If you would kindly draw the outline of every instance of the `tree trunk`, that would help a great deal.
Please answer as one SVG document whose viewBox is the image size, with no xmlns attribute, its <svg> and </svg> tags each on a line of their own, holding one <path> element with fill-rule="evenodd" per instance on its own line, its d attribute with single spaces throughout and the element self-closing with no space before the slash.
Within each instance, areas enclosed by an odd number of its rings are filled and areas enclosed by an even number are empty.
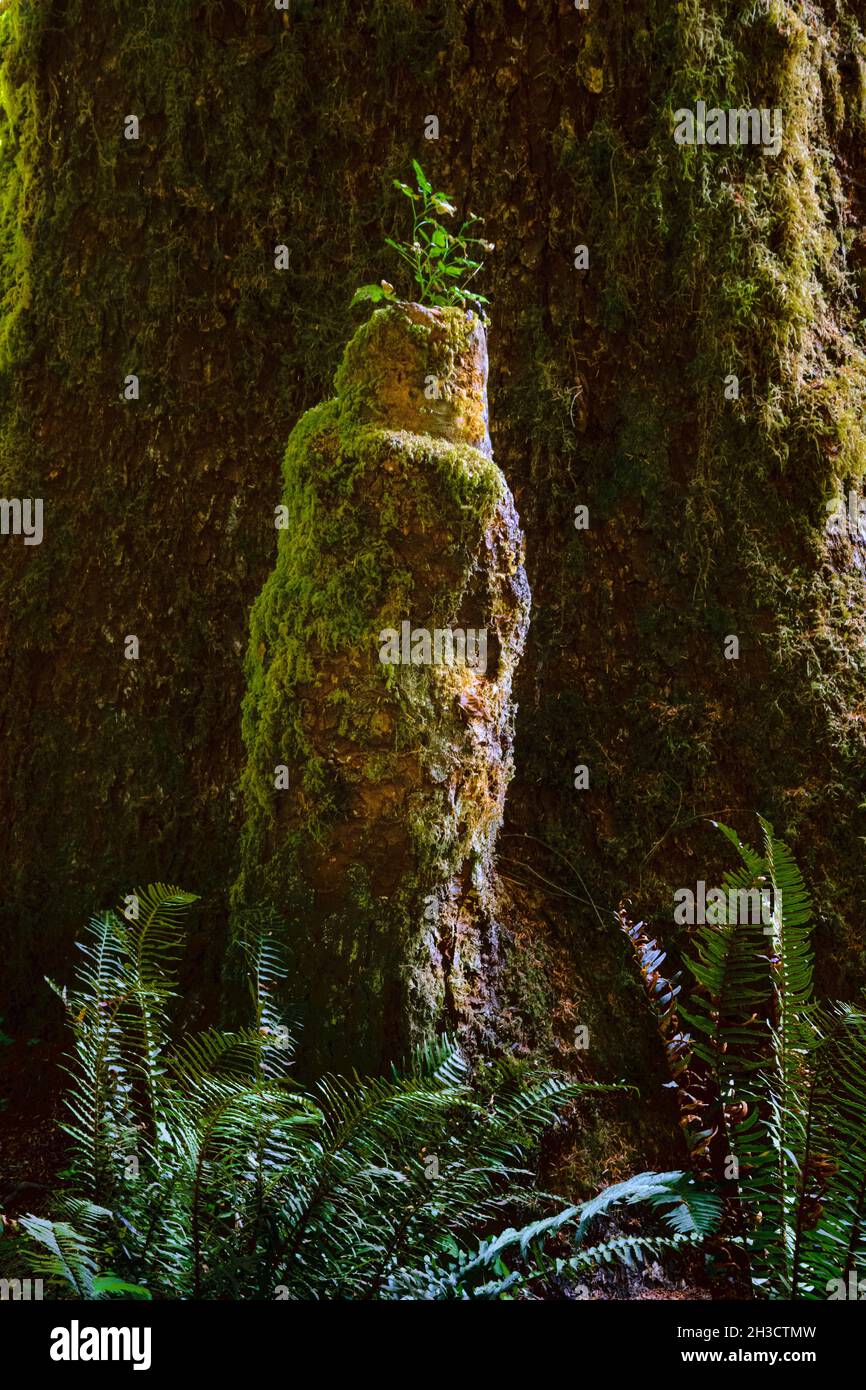
<svg viewBox="0 0 866 1390">
<path fill-rule="evenodd" d="M 284 441 L 305 408 L 322 399 L 358 319 L 347 305 L 357 284 L 387 276 L 410 298 L 382 238 L 405 231 L 392 183 L 416 156 L 457 202 L 488 219 L 492 442 L 525 527 L 534 617 L 517 687 L 516 773 L 499 861 L 513 899 L 503 925 L 518 946 L 500 1004 L 500 1034 L 572 1058 L 574 1023 L 589 1025 L 594 1075 L 641 1074 L 655 1054 L 609 911 L 625 893 L 669 921 L 674 889 L 718 869 L 705 816 L 731 819 L 745 833 L 758 809 L 791 841 L 818 896 L 821 983 L 843 994 L 862 982 L 861 882 L 864 786 L 864 614 L 860 534 L 827 536 L 827 503 L 838 490 L 860 491 L 864 472 L 863 229 L 864 5 L 645 1 L 601 4 L 382 0 L 376 6 L 295 0 L 290 10 L 211 0 L 34 0 L 4 11 L 2 494 L 45 499 L 45 541 L 36 548 L 2 536 L 0 845 L 8 969 L 23 990 L 70 941 L 82 914 L 141 880 L 169 876 L 218 899 L 235 877 L 242 747 L 239 717 L 249 610 L 274 565 L 273 508 Z M 781 149 L 677 144 L 675 113 L 696 103 L 783 112 Z M 122 399 L 129 375 L 140 378 L 140 400 Z M 125 139 L 126 115 L 140 116 L 140 138 Z M 127 635 L 140 638 L 139 660 L 125 658 Z"/>
</svg>

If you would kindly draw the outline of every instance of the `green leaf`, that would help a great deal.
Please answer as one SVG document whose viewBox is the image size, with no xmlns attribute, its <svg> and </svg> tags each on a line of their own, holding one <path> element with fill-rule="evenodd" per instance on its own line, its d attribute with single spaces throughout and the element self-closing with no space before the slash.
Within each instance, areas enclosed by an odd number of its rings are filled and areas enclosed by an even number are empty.
<svg viewBox="0 0 866 1390">
<path fill-rule="evenodd" d="M 92 1282 L 93 1293 L 104 1293 L 108 1294 L 117 1293 L 126 1294 L 130 1299 L 151 1300 L 152 1296 L 151 1292 L 142 1286 L 130 1283 L 111 1275 L 101 1275 L 95 1277 Z"/>
<path fill-rule="evenodd" d="M 419 191 L 429 196 L 432 192 L 432 186 L 426 178 L 420 165 L 417 160 L 413 159 L 412 164 L 413 170 L 415 174 Z"/>
<path fill-rule="evenodd" d="M 355 293 L 349 307 L 353 307 L 358 303 L 366 301 L 376 303 L 388 297 L 381 285 L 373 284 L 368 284 L 358 288 Z"/>
</svg>

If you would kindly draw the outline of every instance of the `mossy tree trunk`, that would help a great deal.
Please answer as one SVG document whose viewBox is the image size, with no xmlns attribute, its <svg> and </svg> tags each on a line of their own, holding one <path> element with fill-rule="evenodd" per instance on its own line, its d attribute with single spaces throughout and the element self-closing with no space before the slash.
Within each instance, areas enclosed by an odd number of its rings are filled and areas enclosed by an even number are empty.
<svg viewBox="0 0 866 1390">
<path fill-rule="evenodd" d="M 233 894 L 238 938 L 243 938 L 245 908 L 271 915 L 274 932 L 288 946 L 289 996 L 300 1025 L 300 1061 L 313 1074 L 356 1067 L 375 1071 L 449 1027 L 496 1038 L 498 942 L 493 855 L 513 766 L 513 678 L 525 641 L 529 609 L 522 536 L 506 481 L 489 454 L 486 335 L 476 314 L 405 303 L 378 310 L 351 340 L 336 377 L 337 396 L 307 413 L 293 431 L 286 454 L 280 540 L 276 564 L 253 608 L 244 717 L 246 747 L 241 873 Z"/>
<path fill-rule="evenodd" d="M 488 223 L 493 453 L 513 488 L 525 530 L 535 615 L 520 679 L 517 771 L 511 801 L 511 876 L 544 875 L 548 906 L 566 932 L 582 1017 L 592 1023 L 600 1071 L 642 1057 L 639 1024 L 621 1020 L 625 954 L 584 902 L 610 908 L 627 889 L 669 912 L 673 886 L 712 876 L 713 843 L 697 818 L 711 812 L 737 822 L 760 808 L 791 841 L 819 893 L 819 969 L 842 990 L 862 979 L 864 601 L 856 541 L 827 538 L 826 503 L 837 487 L 860 489 L 864 471 L 862 322 L 865 256 L 862 173 L 866 6 L 679 0 L 570 4 L 293 0 L 290 10 L 213 0 L 37 0 L 4 6 L 4 168 L 3 495 L 45 497 L 46 536 L 38 550 L 2 539 L 0 834 L 5 926 L 25 981 L 39 975 L 47 950 L 69 940 L 80 914 L 136 880 L 168 875 L 215 894 L 233 880 L 242 748 L 238 715 L 249 608 L 274 563 L 273 509 L 284 442 L 303 409 L 322 399 L 357 320 L 346 306 L 357 283 L 398 273 L 379 249 L 404 212 L 390 186 L 415 156 Z M 676 145 L 673 113 L 697 102 L 782 110 L 782 151 Z M 536 1033 L 566 1041 L 568 1010 L 541 994 Z M 139 401 L 120 400 L 129 373 L 141 381 Z M 123 138 L 127 114 L 140 115 L 140 139 Z M 140 637 L 139 661 L 124 659 L 125 635 Z M 589 767 L 589 790 L 574 790 L 574 765 Z M 424 142 L 425 117 L 438 116 L 439 141 Z M 275 270 L 274 246 L 288 247 L 288 270 Z M 574 529 L 577 505 L 589 508 L 589 530 Z"/>
</svg>

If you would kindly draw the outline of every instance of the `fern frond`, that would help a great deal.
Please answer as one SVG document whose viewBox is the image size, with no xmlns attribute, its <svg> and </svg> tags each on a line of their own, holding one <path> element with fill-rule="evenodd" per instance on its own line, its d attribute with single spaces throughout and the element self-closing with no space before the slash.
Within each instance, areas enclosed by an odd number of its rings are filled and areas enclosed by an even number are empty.
<svg viewBox="0 0 866 1390">
<path fill-rule="evenodd" d="M 852 1273 L 858 1281 L 866 1272 L 866 1012 L 850 1004 L 837 1004 L 822 1010 L 816 1022 L 820 1038 L 814 1061 L 808 1140 L 798 1192 L 798 1216 L 794 1247 L 792 1281 L 793 1297 L 826 1298 L 836 1280 L 846 1285 Z"/>
<path fill-rule="evenodd" d="M 30 1243 L 30 1263 L 35 1271 L 78 1299 L 92 1299 L 100 1296 L 93 1283 L 98 1271 L 99 1247 L 99 1227 L 113 1215 L 107 1209 L 86 1201 L 66 1202 L 64 1215 L 68 1218 L 54 1221 L 31 1215 L 20 1217 L 19 1225 Z"/>
</svg>

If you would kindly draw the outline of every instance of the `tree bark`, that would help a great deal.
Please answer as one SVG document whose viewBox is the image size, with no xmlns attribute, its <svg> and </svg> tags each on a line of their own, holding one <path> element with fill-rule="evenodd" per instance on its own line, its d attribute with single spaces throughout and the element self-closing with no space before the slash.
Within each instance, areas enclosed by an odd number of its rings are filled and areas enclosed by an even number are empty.
<svg viewBox="0 0 866 1390">
<path fill-rule="evenodd" d="M 8 969 L 22 991 L 66 948 L 82 915 L 140 880 L 171 876 L 219 901 L 235 874 L 242 747 L 239 720 L 249 610 L 274 562 L 273 506 L 284 440 L 304 409 L 322 399 L 357 320 L 347 303 L 360 282 L 399 277 L 382 237 L 402 231 L 392 177 L 406 177 L 413 155 L 465 207 L 484 215 L 489 240 L 491 440 L 525 527 L 534 619 L 518 685 L 516 776 L 499 860 L 514 896 L 509 930 L 520 945 L 517 979 L 501 1025 L 517 1040 L 571 1056 L 574 1022 L 589 1023 L 594 1075 L 640 1074 L 654 1054 L 609 911 L 625 892 L 668 921 L 674 887 L 714 875 L 716 846 L 703 818 L 731 819 L 745 833 L 758 809 L 790 840 L 817 894 L 819 978 L 836 993 L 851 993 L 863 979 L 864 611 L 859 536 L 827 536 L 827 504 L 836 491 L 862 488 L 864 440 L 863 4 L 620 3 L 420 3 L 255 5 L 177 0 L 38 0 L 4 15 L 2 493 L 46 499 L 46 539 L 35 549 L 2 537 L 0 843 Z M 719 107 L 782 110 L 782 150 L 677 145 L 674 113 L 701 100 Z M 130 372 L 142 382 L 139 401 L 120 399 Z M 126 114 L 140 115 L 140 139 L 124 139 Z M 126 635 L 140 637 L 139 661 L 123 657 Z M 590 788 L 575 790 L 574 766 L 587 765 Z M 438 115 L 439 140 L 423 138 L 428 114 Z M 588 507 L 589 529 L 575 529 L 575 506 Z M 275 270 L 275 246 L 287 247 L 289 269 Z"/>
</svg>

